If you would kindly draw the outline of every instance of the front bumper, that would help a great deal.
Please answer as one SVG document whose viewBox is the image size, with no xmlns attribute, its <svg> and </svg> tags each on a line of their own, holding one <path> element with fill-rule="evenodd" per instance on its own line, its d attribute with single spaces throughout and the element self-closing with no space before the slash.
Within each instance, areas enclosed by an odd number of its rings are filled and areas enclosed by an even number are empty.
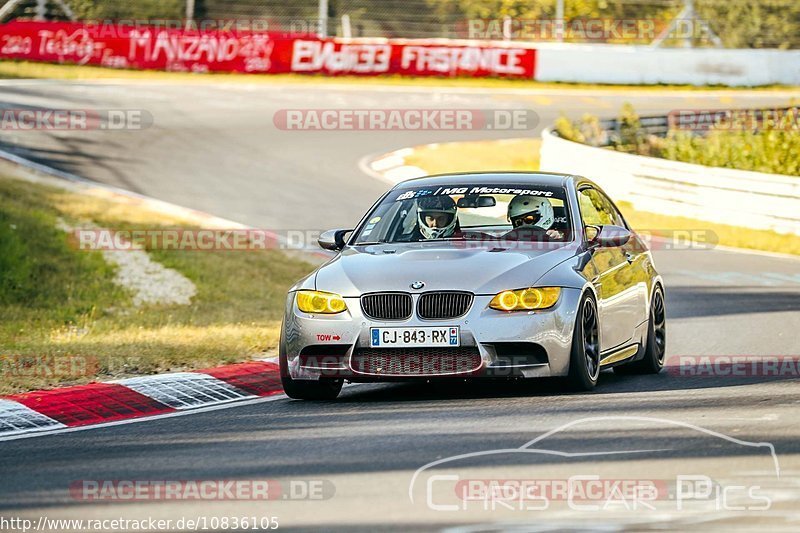
<svg viewBox="0 0 800 533">
<path fill-rule="evenodd" d="M 567 374 L 576 312 L 581 294 L 579 289 L 562 288 L 560 299 L 554 307 L 543 311 L 505 313 L 488 308 L 492 296 L 476 296 L 472 306 L 466 315 L 452 320 L 423 320 L 414 315 L 410 319 L 399 321 L 376 321 L 363 315 L 359 298 L 345 298 L 348 310 L 337 315 L 312 315 L 301 312 L 295 302 L 295 292 L 288 295 L 280 346 L 280 353 L 285 371 L 294 380 L 317 380 L 321 378 L 339 378 L 354 381 L 387 381 L 443 378 L 490 377 L 498 378 L 563 376 Z M 364 372 L 363 365 L 354 364 L 354 359 L 370 347 L 370 327 L 425 327 L 429 326 L 459 326 L 461 348 L 477 351 L 476 365 L 434 365 L 433 373 L 416 374 L 391 372 Z M 390 348 L 393 353 L 414 356 L 415 348 Z M 536 357 L 524 357 L 528 347 L 535 348 Z M 415 310 L 418 295 L 413 295 Z M 438 357 L 427 352 L 424 357 Z M 519 357 L 508 355 L 521 352 Z"/>
</svg>

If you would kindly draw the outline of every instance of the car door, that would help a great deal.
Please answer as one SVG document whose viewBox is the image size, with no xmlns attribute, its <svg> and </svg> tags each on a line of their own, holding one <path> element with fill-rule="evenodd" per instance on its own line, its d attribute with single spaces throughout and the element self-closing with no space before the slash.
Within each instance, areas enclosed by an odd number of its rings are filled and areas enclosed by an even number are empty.
<svg viewBox="0 0 800 533">
<path fill-rule="evenodd" d="M 632 233 L 630 240 L 621 248 L 628 264 L 624 269 L 625 284 L 629 286 L 629 301 L 633 302 L 627 311 L 631 329 L 631 333 L 635 338 L 635 329 L 641 324 L 646 321 L 648 317 L 650 276 L 648 265 L 650 258 L 646 247 L 638 235 Z M 621 213 L 603 191 L 598 190 L 599 195 L 603 198 L 615 221 L 615 225 L 631 230 Z"/>
<path fill-rule="evenodd" d="M 631 278 L 630 264 L 622 247 L 605 247 L 593 249 L 592 260 L 596 276 L 590 281 L 594 284 L 598 298 L 598 311 L 600 319 L 601 352 L 606 352 L 629 343 L 632 339 L 634 330 L 636 298 L 634 285 Z M 613 224 L 624 223 L 608 200 L 595 187 L 585 186 L 579 190 L 578 198 L 583 226 L 592 225 L 599 226 Z"/>
</svg>

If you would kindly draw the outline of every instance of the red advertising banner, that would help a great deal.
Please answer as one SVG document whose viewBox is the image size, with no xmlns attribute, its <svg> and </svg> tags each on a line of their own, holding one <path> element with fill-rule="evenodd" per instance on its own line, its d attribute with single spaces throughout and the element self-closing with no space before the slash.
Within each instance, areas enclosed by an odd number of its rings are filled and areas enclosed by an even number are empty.
<svg viewBox="0 0 800 533">
<path fill-rule="evenodd" d="M 500 43 L 436 40 L 328 39 L 290 37 L 266 32 L 238 31 L 204 31 L 113 25 L 51 22 L 15 21 L 0 25 L 0 58 L 92 65 L 119 68 L 198 72 L 282 73 L 319 73 L 329 75 L 369 75 L 392 74 L 420 76 L 487 76 L 533 78 L 535 73 L 536 51 L 529 47 Z"/>
</svg>

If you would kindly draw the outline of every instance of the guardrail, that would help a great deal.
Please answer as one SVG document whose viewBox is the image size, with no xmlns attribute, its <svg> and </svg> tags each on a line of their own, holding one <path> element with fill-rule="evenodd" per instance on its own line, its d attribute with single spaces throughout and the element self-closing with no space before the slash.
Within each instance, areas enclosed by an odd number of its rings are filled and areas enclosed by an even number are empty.
<svg viewBox="0 0 800 533">
<path fill-rule="evenodd" d="M 667 115 L 639 116 L 639 128 L 643 133 L 660 137 L 666 137 L 670 130 L 680 129 L 701 135 L 709 132 L 711 126 L 722 127 L 729 125 L 737 127 L 736 121 L 747 121 L 747 125 L 754 130 L 759 130 L 759 124 L 763 124 L 778 117 L 783 117 L 792 112 L 796 117 L 800 117 L 800 108 L 796 106 L 791 107 L 754 109 L 720 109 L 712 110 L 700 109 L 672 111 Z M 615 118 L 599 120 L 599 124 L 606 134 L 605 139 L 608 145 L 621 140 L 622 120 Z"/>
<path fill-rule="evenodd" d="M 800 235 L 800 177 L 796 177 L 705 166 L 631 154 L 585 145 L 560 138 L 552 129 L 546 129 L 542 135 L 540 170 L 571 173 L 588 177 L 594 180 L 616 200 L 631 202 L 636 209 L 669 215 L 686 217 L 718 223 Z"/>
</svg>

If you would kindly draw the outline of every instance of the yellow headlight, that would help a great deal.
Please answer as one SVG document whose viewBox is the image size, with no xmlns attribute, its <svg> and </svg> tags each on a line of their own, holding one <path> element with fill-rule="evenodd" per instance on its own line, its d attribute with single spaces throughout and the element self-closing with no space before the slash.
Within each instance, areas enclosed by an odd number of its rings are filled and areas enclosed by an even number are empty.
<svg viewBox="0 0 800 533">
<path fill-rule="evenodd" d="M 342 297 L 336 294 L 317 291 L 299 291 L 297 294 L 297 304 L 299 309 L 303 312 L 317 314 L 335 314 L 340 313 L 346 310 L 346 304 Z"/>
<path fill-rule="evenodd" d="M 542 287 L 540 288 L 529 288 L 525 289 L 504 291 L 496 295 L 488 305 L 493 309 L 504 311 L 526 311 L 550 308 L 556 304 L 560 295 L 560 287 Z"/>
</svg>

